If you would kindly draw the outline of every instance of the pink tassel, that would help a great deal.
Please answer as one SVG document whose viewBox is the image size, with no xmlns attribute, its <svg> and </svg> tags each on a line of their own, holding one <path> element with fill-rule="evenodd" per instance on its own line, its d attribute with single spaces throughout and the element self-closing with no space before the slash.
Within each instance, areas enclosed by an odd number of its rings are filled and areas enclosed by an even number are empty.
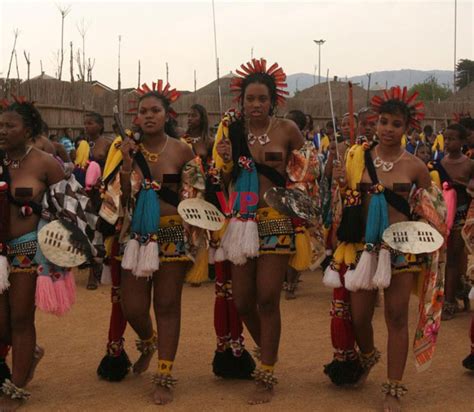
<svg viewBox="0 0 474 412">
<path fill-rule="evenodd" d="M 56 296 L 57 302 L 57 308 L 55 312 L 56 316 L 62 316 L 70 309 L 72 305 L 69 299 L 69 294 L 67 290 L 65 282 L 63 277 L 61 277 L 52 283 L 53 285 Z"/>
<path fill-rule="evenodd" d="M 124 253 L 121 265 L 123 269 L 132 271 L 133 272 L 135 271 L 138 263 L 139 255 L 139 250 L 140 246 L 138 241 L 135 239 L 130 239 L 127 243 L 125 247 Z"/>
<path fill-rule="evenodd" d="M 76 287 L 74 275 L 72 271 L 69 271 L 65 274 L 64 279 L 66 289 L 71 306 L 76 303 Z"/>
<path fill-rule="evenodd" d="M 9 265 L 8 260 L 6 256 L 0 255 L 0 294 L 2 293 L 9 288 L 10 285 L 9 280 Z"/>
<path fill-rule="evenodd" d="M 41 310 L 48 313 L 56 313 L 58 305 L 56 294 L 54 289 L 53 282 L 50 276 L 38 275 L 37 280 L 35 298 L 35 302 L 37 307 Z"/>
<path fill-rule="evenodd" d="M 100 167 L 98 163 L 94 161 L 91 161 L 88 166 L 87 169 L 85 179 L 86 190 L 90 190 L 91 188 L 95 186 L 99 178 L 101 177 L 102 173 Z"/>
<path fill-rule="evenodd" d="M 377 266 L 377 258 L 375 253 L 371 251 L 364 250 L 356 267 L 354 271 L 348 271 L 345 275 L 345 287 L 350 291 L 354 292 L 360 289 L 367 290 L 373 290 L 374 286 L 372 280 L 376 270 Z"/>
<path fill-rule="evenodd" d="M 379 253 L 378 260 L 377 268 L 374 276 L 373 281 L 374 286 L 380 289 L 384 289 L 389 287 L 390 285 L 392 273 L 391 272 L 391 257 L 390 252 L 386 247 L 382 247 Z"/>
<path fill-rule="evenodd" d="M 447 219 L 446 217 L 447 230 L 448 236 L 454 223 L 456 212 L 457 198 L 457 194 L 455 190 L 451 187 L 448 182 L 443 182 L 443 197 L 445 201 L 447 208 Z"/>
</svg>

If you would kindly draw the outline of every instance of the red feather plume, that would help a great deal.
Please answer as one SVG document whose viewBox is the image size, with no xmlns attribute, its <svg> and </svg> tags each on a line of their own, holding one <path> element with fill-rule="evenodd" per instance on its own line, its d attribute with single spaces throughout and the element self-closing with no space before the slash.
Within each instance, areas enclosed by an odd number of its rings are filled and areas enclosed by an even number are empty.
<svg viewBox="0 0 474 412">
<path fill-rule="evenodd" d="M 242 85 L 245 78 L 254 73 L 260 73 L 268 75 L 276 85 L 277 102 L 278 106 L 284 104 L 286 96 L 290 94 L 284 89 L 287 87 L 286 80 L 286 75 L 281 67 L 280 68 L 276 62 L 267 69 L 267 63 L 265 59 L 261 58 L 262 59 L 252 59 L 252 61 L 241 65 L 240 68 L 236 70 L 236 75 L 232 78 L 230 86 L 230 91 L 237 93 L 237 95 L 234 101 L 239 101 L 242 97 L 243 90 L 242 89 Z"/>
<path fill-rule="evenodd" d="M 141 85 L 141 87 L 137 88 L 136 92 L 141 96 L 150 92 L 155 92 L 161 96 L 165 99 L 171 104 L 178 100 L 181 94 L 180 92 L 175 89 L 170 89 L 170 85 L 168 82 L 163 89 L 163 80 L 160 79 L 156 82 L 152 82 L 152 89 L 145 83 Z M 137 113 L 139 107 L 135 106 L 128 110 L 129 113 Z M 175 118 L 178 117 L 176 113 L 171 107 L 169 111 L 170 116 Z M 136 100 L 132 100 L 128 102 L 137 104 Z"/>
<path fill-rule="evenodd" d="M 402 90 L 399 85 L 390 89 L 390 91 L 384 90 L 383 92 L 383 96 L 374 96 L 371 101 L 371 106 L 376 113 L 380 113 L 380 108 L 383 103 L 392 100 L 397 100 L 405 104 L 409 110 L 410 114 L 409 121 L 409 126 L 410 126 L 418 130 L 420 129 L 420 121 L 424 119 L 425 115 L 423 111 L 424 107 L 423 102 L 416 102 L 416 98 L 418 97 L 418 92 L 414 92 L 410 97 L 405 86 Z"/>
</svg>

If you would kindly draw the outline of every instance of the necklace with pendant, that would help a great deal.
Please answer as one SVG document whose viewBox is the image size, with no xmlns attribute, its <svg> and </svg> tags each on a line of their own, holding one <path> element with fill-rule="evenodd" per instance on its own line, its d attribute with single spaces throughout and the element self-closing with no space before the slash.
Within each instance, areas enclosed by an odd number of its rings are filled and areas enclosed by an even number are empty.
<svg viewBox="0 0 474 412">
<path fill-rule="evenodd" d="M 140 143 L 139 146 L 141 152 L 147 160 L 153 163 L 156 163 L 159 159 L 160 155 L 163 153 L 166 148 L 169 138 L 168 134 L 167 136 L 166 134 L 166 140 L 164 144 L 162 149 L 157 153 L 154 153 L 149 151 L 144 147 L 143 143 Z"/>
<path fill-rule="evenodd" d="M 263 146 L 267 144 L 271 141 L 268 135 L 269 132 L 273 124 L 273 117 L 271 117 L 270 120 L 269 124 L 265 133 L 259 136 L 254 135 L 251 130 L 250 128 L 250 124 L 249 123 L 248 128 L 249 132 L 247 137 L 249 145 L 252 146 L 257 141 Z"/>
<path fill-rule="evenodd" d="M 390 172 L 393 168 L 396 163 L 404 156 L 405 152 L 405 150 L 403 150 L 399 157 L 395 160 L 392 162 L 383 160 L 378 154 L 377 149 L 375 149 L 375 154 L 376 156 L 373 162 L 376 169 L 377 168 L 382 168 L 383 173 L 384 172 Z"/>
<path fill-rule="evenodd" d="M 7 153 L 5 153 L 5 158 L 4 156 L 3 164 L 7 167 L 11 166 L 12 169 L 19 169 L 22 161 L 26 158 L 32 149 L 32 146 L 29 146 L 26 151 L 24 155 L 19 159 L 17 160 L 11 159 L 9 158 Z"/>
<path fill-rule="evenodd" d="M 193 137 L 189 135 L 187 135 L 184 137 L 186 142 L 189 144 L 194 144 L 200 141 L 202 137 L 201 136 Z"/>
</svg>

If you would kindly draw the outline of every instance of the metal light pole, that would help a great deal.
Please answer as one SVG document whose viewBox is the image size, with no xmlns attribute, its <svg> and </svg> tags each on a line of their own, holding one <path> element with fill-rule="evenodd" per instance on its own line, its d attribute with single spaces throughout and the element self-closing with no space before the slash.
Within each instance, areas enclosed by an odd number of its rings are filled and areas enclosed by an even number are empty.
<svg viewBox="0 0 474 412">
<path fill-rule="evenodd" d="M 456 57 L 456 50 L 457 44 L 456 46 L 457 28 L 457 0 L 454 0 L 454 66 L 453 85 L 453 90 L 455 94 L 456 92 L 456 68 L 457 64 Z"/>
<path fill-rule="evenodd" d="M 313 40 L 318 46 L 318 84 L 320 84 L 321 72 L 321 45 L 325 43 L 327 41 L 325 40 L 322 39 L 318 40 Z"/>
<path fill-rule="evenodd" d="M 220 81 L 219 66 L 219 61 L 218 52 L 217 41 L 216 26 L 215 11 L 214 0 L 212 0 L 213 25 L 214 33 L 214 47 L 216 63 L 217 84 L 218 90 L 219 107 L 220 117 L 222 117 L 222 98 Z"/>
</svg>

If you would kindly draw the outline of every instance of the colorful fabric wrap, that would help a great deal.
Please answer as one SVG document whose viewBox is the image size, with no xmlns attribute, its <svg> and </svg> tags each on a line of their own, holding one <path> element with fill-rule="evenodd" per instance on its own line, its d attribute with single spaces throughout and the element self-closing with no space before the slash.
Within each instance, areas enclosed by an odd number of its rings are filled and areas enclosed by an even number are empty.
<svg viewBox="0 0 474 412">
<path fill-rule="evenodd" d="M 286 169 L 288 177 L 286 187 L 290 189 L 297 189 L 302 191 L 311 197 L 314 201 L 316 207 L 321 208 L 321 199 L 318 181 L 321 175 L 321 168 L 318 153 L 312 142 L 306 142 L 300 149 L 291 151 Z M 291 256 L 289 263 L 291 267 L 298 271 L 307 270 L 311 265 L 311 263 L 320 259 L 318 255 L 323 248 L 323 240 L 320 235 L 322 228 L 322 218 L 319 216 L 311 222 L 307 222 L 302 219 L 292 219 L 292 223 L 295 230 L 295 243 L 296 253 Z"/>
</svg>

